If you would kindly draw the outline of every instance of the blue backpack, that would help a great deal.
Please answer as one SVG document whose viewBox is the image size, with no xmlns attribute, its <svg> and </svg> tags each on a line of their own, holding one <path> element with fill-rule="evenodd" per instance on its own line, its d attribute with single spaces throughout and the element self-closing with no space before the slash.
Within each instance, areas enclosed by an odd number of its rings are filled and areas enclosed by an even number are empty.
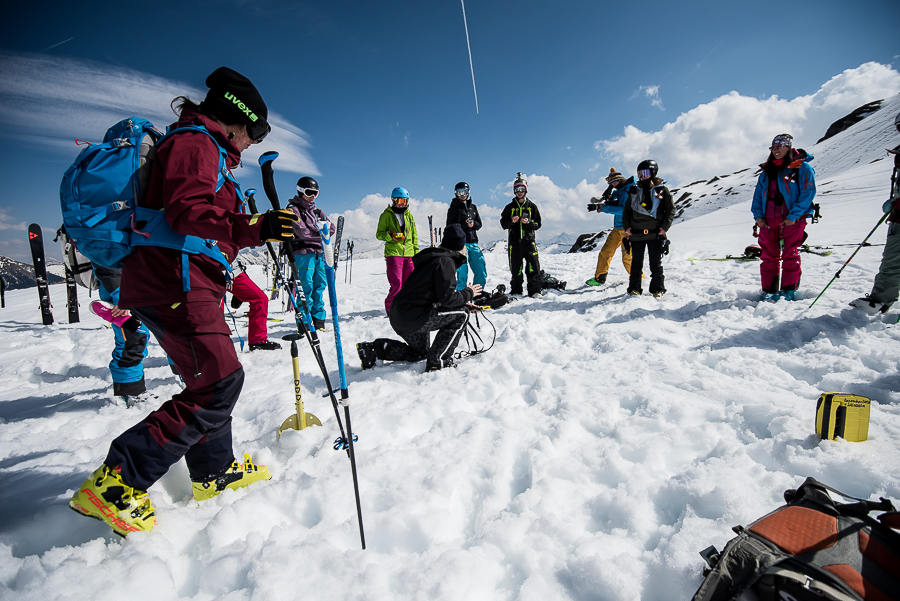
<svg viewBox="0 0 900 601">
<path fill-rule="evenodd" d="M 89 145 L 83 149 L 63 177 L 60 190 L 61 206 L 65 230 L 80 252 L 92 262 L 109 268 L 121 268 L 125 259 L 136 246 L 158 246 L 182 251 L 182 282 L 184 291 L 190 291 L 188 256 L 202 254 L 219 262 L 231 273 L 230 264 L 218 247 L 216 241 L 176 233 L 165 219 L 164 212 L 139 206 L 159 147 L 173 136 L 186 131 L 200 132 L 209 136 L 219 150 L 219 160 L 216 192 L 228 180 L 233 181 L 240 199 L 240 188 L 226 166 L 227 153 L 204 126 L 183 126 L 164 134 L 145 119 L 130 117 L 109 128 L 102 143 Z"/>
</svg>

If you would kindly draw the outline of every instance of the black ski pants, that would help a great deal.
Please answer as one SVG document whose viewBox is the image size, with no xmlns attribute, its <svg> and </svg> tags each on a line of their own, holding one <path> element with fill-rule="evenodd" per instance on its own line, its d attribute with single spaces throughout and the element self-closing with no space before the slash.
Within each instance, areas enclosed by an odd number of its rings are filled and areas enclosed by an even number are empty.
<svg viewBox="0 0 900 601">
<path fill-rule="evenodd" d="M 643 264 L 645 254 L 649 255 L 649 268 L 651 272 L 651 279 L 649 287 L 649 293 L 665 293 L 664 276 L 662 263 L 663 249 L 663 239 L 658 238 L 644 241 L 631 241 L 632 255 L 632 263 L 629 278 L 628 293 L 635 292 L 642 293 L 641 283 Z"/>
<path fill-rule="evenodd" d="M 509 265 L 511 273 L 510 294 L 522 294 L 524 281 L 527 276 L 527 292 L 529 296 L 541 292 L 541 271 L 537 246 L 535 241 L 531 240 L 509 241 L 508 246 Z"/>
<path fill-rule="evenodd" d="M 420 329 L 413 332 L 398 332 L 405 342 L 384 338 L 374 340 L 376 355 L 379 359 L 391 361 L 419 361 L 426 358 L 428 366 L 444 366 L 453 353 L 465 329 L 468 318 L 468 311 L 463 309 L 441 312 L 433 309 L 427 321 Z M 431 331 L 436 331 L 434 341 L 429 345 Z"/>
</svg>

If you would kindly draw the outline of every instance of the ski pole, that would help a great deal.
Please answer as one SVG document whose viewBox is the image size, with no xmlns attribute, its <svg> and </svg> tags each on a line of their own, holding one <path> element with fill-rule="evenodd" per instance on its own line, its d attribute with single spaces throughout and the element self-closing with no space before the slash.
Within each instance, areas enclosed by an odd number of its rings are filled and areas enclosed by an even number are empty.
<svg viewBox="0 0 900 601">
<path fill-rule="evenodd" d="M 352 272 L 353 252 L 355 243 L 351 241 L 350 244 L 350 258 L 349 262 L 350 272 L 350 279 L 349 283 L 352 284 Z"/>
<path fill-rule="evenodd" d="M 290 285 L 284 277 L 282 271 L 279 266 L 278 257 L 271 242 L 266 241 L 266 245 L 269 254 L 273 259 L 273 267 L 275 274 L 275 281 L 280 282 L 289 297 L 291 294 Z M 315 349 L 318 345 L 318 340 L 316 336 L 315 347 L 311 338 L 315 336 L 315 332 L 311 335 L 305 323 L 299 315 L 301 308 L 297 303 L 293 302 L 293 306 L 295 311 L 295 320 L 297 321 L 298 335 L 306 337 L 314 351 L 314 356 L 316 353 Z M 248 204 L 253 214 L 258 213 L 254 195 L 257 191 L 251 188 L 246 191 Z M 336 400 L 334 403 L 335 411 L 340 429 L 343 437 L 343 428 L 337 408 Z M 295 371 L 295 382 L 296 394 L 299 395 L 299 371 Z M 295 339 L 286 336 L 282 338 L 292 341 L 292 358 L 295 357 L 294 352 L 296 345 Z M 286 427 L 291 418 L 288 418 L 279 430 L 279 436 Z M 272 188 L 275 198 L 273 204 L 277 209 L 277 194 L 274 190 L 274 184 Z M 302 306 L 308 313 L 308 309 L 306 305 L 305 297 L 302 297 Z M 311 414 L 304 414 L 318 421 L 318 425 L 322 425 L 318 418 Z M 298 400 L 299 405 L 294 404 L 299 407 L 298 411 L 302 411 L 302 403 Z M 325 379 L 329 389 L 331 387 L 326 374 Z M 268 171 L 271 178 L 271 166 Z M 302 295 L 302 288 L 297 292 Z M 299 412 L 295 417 L 299 420 Z M 320 367 L 325 369 L 320 361 Z M 316 359 L 319 359 L 320 351 Z M 264 179 L 266 170 L 264 168 Z M 294 297 L 290 297 L 292 302 Z"/>
<path fill-rule="evenodd" d="M 293 306 L 298 333 L 306 338 L 308 342 L 325 381 L 332 403 L 342 440 L 346 440 L 346 435 L 338 407 L 338 403 L 332 387 L 316 330 L 307 326 L 306 317 L 310 315 L 304 292 L 296 280 L 297 268 L 292 246 L 289 242 L 282 245 L 285 250 L 291 267 L 291 280 L 290 284 L 282 272 L 280 276 L 285 292 Z M 272 163 L 279 155 L 274 151 L 268 151 L 259 157 L 259 162 L 263 176 L 264 190 L 274 210 L 280 210 L 280 204 L 274 182 L 274 175 Z M 275 254 L 271 243 L 267 243 L 270 254 Z"/>
<path fill-rule="evenodd" d="M 890 213 L 886 212 L 882 216 L 863 241 L 863 242 L 859 244 L 852 254 L 836 273 L 835 275 L 822 291 L 811 304 L 810 307 L 814 306 L 819 299 L 836 279 L 839 278 L 841 273 L 867 241 L 874 233 L 879 226 L 886 220 Z"/>
<path fill-rule="evenodd" d="M 351 258 L 351 243 L 348 239 L 346 247 L 345 270 L 345 283 L 348 283 L 348 264 Z"/>
<path fill-rule="evenodd" d="M 344 408 L 345 419 L 348 435 L 345 440 L 349 453 L 362 549 L 366 548 L 356 466 L 354 443 L 356 438 L 350 426 L 350 403 L 348 387 L 346 380 L 341 340 L 334 265 L 330 259 L 334 256 L 332 249 L 332 243 L 329 224 L 327 221 L 322 221 L 319 230 L 325 255 L 325 271 L 333 324 L 336 354 L 338 363 L 341 395 L 340 403 Z"/>
</svg>

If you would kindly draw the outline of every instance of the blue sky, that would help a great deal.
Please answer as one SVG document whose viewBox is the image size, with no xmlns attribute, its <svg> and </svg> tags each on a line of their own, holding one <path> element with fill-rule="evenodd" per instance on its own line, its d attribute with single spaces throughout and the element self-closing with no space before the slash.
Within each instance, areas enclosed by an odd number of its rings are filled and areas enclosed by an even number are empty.
<svg viewBox="0 0 900 601">
<path fill-rule="evenodd" d="M 645 2 L 634 5 L 583 1 L 471 0 L 465 4 L 480 111 L 476 114 L 461 3 L 452 0 L 372 2 L 189 1 L 73 4 L 51 8 L 44 3 L 17 3 L 0 23 L 0 154 L 3 193 L 0 197 L 0 254 L 28 261 L 25 229 L 31 221 L 53 230 L 59 225 L 58 190 L 60 178 L 77 153 L 75 137 L 98 142 L 107 126 L 132 114 L 148 116 L 161 126 L 174 120 L 167 103 L 181 92 L 202 99 L 205 75 L 224 64 L 249 76 L 265 97 L 276 129 L 265 143 L 254 148 L 236 175 L 245 186 L 261 186 L 255 156 L 269 149 L 283 153 L 275 165 L 282 201 L 291 195 L 298 175 L 313 174 L 321 183 L 320 207 L 348 217 L 348 234 L 369 239 L 391 188 L 400 184 L 411 190 L 413 211 L 421 225 L 430 213 L 442 222 L 454 182 L 467 179 L 488 220 L 506 203 L 516 171 L 530 175 L 531 194 L 546 213 L 545 237 L 609 227 L 600 217 L 587 217 L 582 204 L 599 190 L 611 164 L 631 174 L 640 158 L 657 158 L 663 175 L 674 185 L 760 163 L 773 134 L 791 130 L 800 145 L 813 145 L 830 122 L 866 102 L 900 92 L 898 24 L 900 3 L 893 1 L 791 3 Z M 490 224 L 487 238 L 500 237 L 499 226 Z M 156 43 L 140 41 L 156 31 Z"/>
</svg>

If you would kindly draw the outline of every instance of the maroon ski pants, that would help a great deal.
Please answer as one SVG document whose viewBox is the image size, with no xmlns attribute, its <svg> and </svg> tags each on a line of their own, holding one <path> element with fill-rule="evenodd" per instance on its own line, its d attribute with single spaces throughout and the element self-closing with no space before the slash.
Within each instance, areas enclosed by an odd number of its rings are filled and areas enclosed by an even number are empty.
<svg viewBox="0 0 900 601">
<path fill-rule="evenodd" d="M 213 299 L 130 309 L 153 333 L 184 379 L 185 389 L 113 441 L 105 462 L 110 467 L 120 466 L 123 482 L 144 491 L 164 475 L 172 464 L 184 456 L 192 481 L 210 480 L 234 461 L 231 431 L 231 414 L 242 387 L 244 374 L 218 302 Z"/>
<path fill-rule="evenodd" d="M 794 290 L 798 288 L 801 276 L 801 260 L 798 250 L 805 237 L 806 218 L 802 218 L 791 225 L 786 226 L 782 225 L 787 211 L 785 205 L 778 206 L 771 198 L 767 203 L 765 219 L 768 227 L 760 228 L 759 243 L 762 250 L 760 271 L 762 291 L 775 294 L 781 290 Z"/>
</svg>

